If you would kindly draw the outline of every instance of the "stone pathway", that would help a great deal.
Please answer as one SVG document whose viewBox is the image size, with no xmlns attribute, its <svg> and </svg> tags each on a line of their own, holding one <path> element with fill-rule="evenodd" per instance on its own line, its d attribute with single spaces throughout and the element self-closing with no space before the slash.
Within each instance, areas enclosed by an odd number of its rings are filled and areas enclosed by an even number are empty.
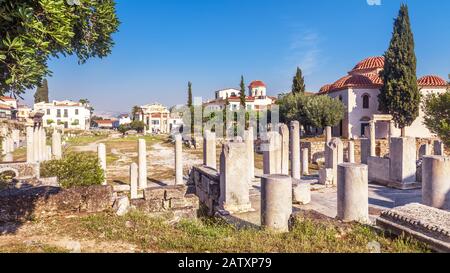
<svg viewBox="0 0 450 273">
<path fill-rule="evenodd" d="M 416 190 L 399 190 L 373 184 L 369 184 L 369 209 L 371 220 L 373 220 L 380 215 L 381 211 L 411 203 L 420 203 L 422 194 L 420 189 Z M 310 204 L 306 205 L 294 205 L 294 212 L 297 210 L 313 210 L 332 218 L 335 218 L 337 214 L 337 188 L 325 188 L 320 185 L 313 185 L 312 200 Z M 260 182 L 259 179 L 254 181 L 250 190 L 250 195 L 253 211 L 245 213 L 228 216 L 227 219 L 239 226 L 245 225 L 256 226 L 260 226 Z"/>
</svg>

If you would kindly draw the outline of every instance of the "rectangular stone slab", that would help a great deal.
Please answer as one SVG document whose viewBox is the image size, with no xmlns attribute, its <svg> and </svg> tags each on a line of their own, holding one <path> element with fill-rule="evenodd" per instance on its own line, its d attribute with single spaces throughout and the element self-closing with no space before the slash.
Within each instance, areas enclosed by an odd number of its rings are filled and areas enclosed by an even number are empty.
<svg viewBox="0 0 450 273">
<path fill-rule="evenodd" d="M 403 233 L 410 235 L 418 240 L 423 242 L 430 246 L 433 250 L 440 252 L 450 252 L 450 212 L 415 203 L 382 212 L 381 216 L 377 220 L 377 225 L 395 234 L 399 235 Z"/>
</svg>

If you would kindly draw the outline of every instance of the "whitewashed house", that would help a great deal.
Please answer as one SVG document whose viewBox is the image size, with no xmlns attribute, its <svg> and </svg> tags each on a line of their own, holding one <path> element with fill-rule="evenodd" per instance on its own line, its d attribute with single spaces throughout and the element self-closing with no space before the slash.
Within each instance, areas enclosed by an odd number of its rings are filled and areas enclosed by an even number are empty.
<svg viewBox="0 0 450 273">
<path fill-rule="evenodd" d="M 267 87 L 265 83 L 261 81 L 257 80 L 252 82 L 249 86 L 249 93 L 246 97 L 246 110 L 252 110 L 257 111 L 262 110 L 268 108 L 276 102 L 276 97 L 267 96 Z M 241 109 L 240 100 L 240 95 L 241 91 L 237 89 L 233 88 L 219 90 L 215 92 L 215 99 L 204 103 L 205 107 L 206 107 L 210 110 L 223 110 L 226 104 L 227 97 L 229 104 L 228 109 L 235 111 Z"/>
<path fill-rule="evenodd" d="M 91 110 L 88 104 L 66 100 L 64 101 L 42 102 L 34 104 L 34 112 L 40 112 L 44 113 L 43 120 L 44 127 L 61 127 L 67 129 L 86 130 L 90 130 Z"/>
<path fill-rule="evenodd" d="M 326 94 L 343 102 L 346 107 L 345 117 L 341 124 L 333 129 L 333 135 L 348 138 L 356 138 L 364 136 L 367 128 L 374 115 L 381 114 L 378 110 L 378 96 L 383 85 L 383 82 L 378 73 L 384 69 L 384 57 L 370 57 L 360 62 L 346 75 L 332 84 L 327 84 L 321 88 L 319 94 Z M 418 79 L 419 88 L 422 95 L 426 95 L 430 93 L 434 93 L 438 94 L 446 92 L 448 85 L 446 81 L 438 76 L 430 75 Z M 426 127 L 423 123 L 424 112 L 421 110 L 420 115 L 411 126 L 406 128 L 406 135 L 412 137 L 424 138 L 435 137 Z M 389 123 L 385 122 L 376 122 L 376 138 L 387 138 L 389 133 Z M 398 137 L 400 134 L 400 129 L 396 128 L 393 133 Z"/>
</svg>

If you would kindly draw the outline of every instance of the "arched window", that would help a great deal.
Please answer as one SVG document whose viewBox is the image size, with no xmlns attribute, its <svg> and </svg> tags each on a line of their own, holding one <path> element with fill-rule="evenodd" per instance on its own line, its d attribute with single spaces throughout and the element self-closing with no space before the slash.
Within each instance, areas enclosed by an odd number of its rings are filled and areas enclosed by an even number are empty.
<svg viewBox="0 0 450 273">
<path fill-rule="evenodd" d="M 369 109 L 370 107 L 370 96 L 367 94 L 365 94 L 362 96 L 363 100 L 363 109 Z"/>
</svg>

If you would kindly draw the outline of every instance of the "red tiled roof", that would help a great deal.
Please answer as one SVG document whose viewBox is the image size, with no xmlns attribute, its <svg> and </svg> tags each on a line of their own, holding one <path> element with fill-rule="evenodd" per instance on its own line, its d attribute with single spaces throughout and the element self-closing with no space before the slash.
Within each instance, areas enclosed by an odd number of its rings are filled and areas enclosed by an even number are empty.
<svg viewBox="0 0 450 273">
<path fill-rule="evenodd" d="M 432 75 L 428 75 L 423 77 L 418 80 L 418 85 L 422 87 L 428 86 L 429 87 L 446 87 L 448 84 L 445 80 L 438 76 Z"/>
<path fill-rule="evenodd" d="M 258 81 L 254 81 L 250 83 L 249 87 L 252 88 L 262 87 L 266 87 L 265 83 L 263 81 L 257 80 Z"/>
<path fill-rule="evenodd" d="M 353 68 L 352 72 L 360 70 L 384 68 L 385 60 L 383 56 L 378 56 L 374 57 L 370 57 L 365 59 L 360 62 Z"/>
<path fill-rule="evenodd" d="M 8 105 L 2 104 L 0 104 L 0 109 L 3 110 L 12 110 L 12 107 Z"/>
<path fill-rule="evenodd" d="M 322 86 L 319 91 L 319 93 L 326 93 L 331 89 L 332 85 L 333 84 L 327 84 L 323 86 Z"/>
</svg>

